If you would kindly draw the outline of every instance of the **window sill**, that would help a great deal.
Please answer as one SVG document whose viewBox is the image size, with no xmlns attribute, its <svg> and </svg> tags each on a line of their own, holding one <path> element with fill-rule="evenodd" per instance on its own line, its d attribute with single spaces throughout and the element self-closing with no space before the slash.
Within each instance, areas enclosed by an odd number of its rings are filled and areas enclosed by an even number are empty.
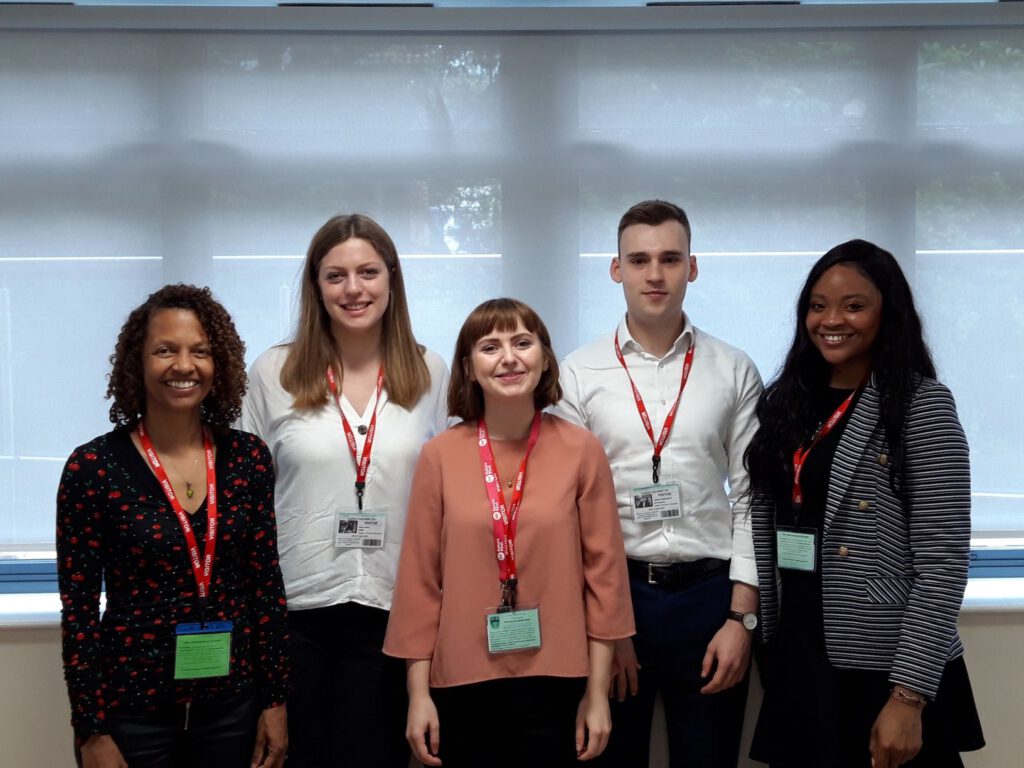
<svg viewBox="0 0 1024 768">
<path fill-rule="evenodd" d="M 60 623 L 60 601 L 57 593 L 16 593 L 0 594 L 0 629 L 15 629 L 53 627 Z M 981 613 L 1024 612 L 1024 577 L 1018 578 L 973 578 L 969 580 L 962 608 L 963 613 Z"/>
</svg>

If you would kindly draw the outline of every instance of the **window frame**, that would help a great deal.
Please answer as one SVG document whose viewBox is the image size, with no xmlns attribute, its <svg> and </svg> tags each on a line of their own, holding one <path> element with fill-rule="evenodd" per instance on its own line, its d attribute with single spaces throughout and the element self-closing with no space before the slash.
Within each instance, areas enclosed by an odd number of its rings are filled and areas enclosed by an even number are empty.
<svg viewBox="0 0 1024 768">
<path fill-rule="evenodd" d="M 808 28 L 906 30 L 909 35 L 918 27 L 959 29 L 1024 28 L 1024 3 L 954 3 L 924 7 L 899 3 L 841 6 L 834 5 L 538 8 L 387 8 L 189 7 L 31 6 L 0 4 L 0 28 L 7 31 L 182 31 L 390 33 L 400 37 L 428 33 L 473 34 L 544 33 L 662 33 L 670 31 L 744 29 L 755 31 L 799 30 Z M 502 273 L 510 293 L 539 290 L 530 276 L 517 269 L 517 254 L 534 249 L 537 243 L 576 237 L 577 222 L 541 210 L 531 200 L 531 182 L 518 171 L 508 173 L 514 181 L 502 190 L 515 210 L 539 217 L 531 235 L 505 246 Z M 1023 531 L 985 532 L 985 543 L 975 542 L 971 554 L 971 578 L 1024 578 L 1024 548 L 1019 539 Z M 0 560 L 0 593 L 31 593 L 56 591 L 56 561 L 44 557 L 18 560 Z M 562 106 L 550 102 L 543 108 L 539 124 L 527 125 L 525 116 L 519 117 L 525 134 L 559 127 L 566 117 Z M 575 337 L 577 328 L 577 297 L 551 313 L 558 335 Z M 891 241 L 915 254 L 912 218 L 904 218 L 902 231 L 893 231 Z M 548 282 L 551 286 L 563 279 L 576 279 L 577 265 L 566 264 Z M 560 168 L 539 169 L 552 183 L 564 186 Z M 538 172 L 538 166 L 530 166 L 525 172 Z M 891 148 L 899 151 L 898 135 Z M 930 151 L 943 151 L 937 142 Z"/>
</svg>

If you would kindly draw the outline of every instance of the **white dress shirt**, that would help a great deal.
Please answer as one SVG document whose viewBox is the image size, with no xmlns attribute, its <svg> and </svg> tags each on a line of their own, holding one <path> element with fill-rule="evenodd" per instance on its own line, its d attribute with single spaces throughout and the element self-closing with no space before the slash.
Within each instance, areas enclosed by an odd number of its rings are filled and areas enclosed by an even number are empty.
<svg viewBox="0 0 1024 768">
<path fill-rule="evenodd" d="M 238 428 L 258 434 L 268 444 L 275 463 L 278 547 L 289 611 L 316 608 L 350 602 L 390 610 L 414 467 L 423 443 L 446 428 L 448 369 L 439 356 L 431 351 L 424 353 L 432 385 L 410 411 L 389 401 L 385 389 L 377 406 L 377 423 L 363 502 L 364 510 L 386 508 L 387 518 L 383 548 L 343 549 L 334 547 L 337 512 L 342 509 L 356 510 L 355 463 L 347 444 L 337 403 L 333 397 L 320 408 L 302 411 L 292 408 L 293 397 L 280 384 L 280 373 L 289 348 L 284 345 L 269 348 L 253 364 Z M 375 402 L 372 397 L 362 415 L 342 395 L 341 404 L 354 432 L 360 456 L 365 440 L 357 425 L 368 426 Z"/>
<path fill-rule="evenodd" d="M 666 356 L 659 358 L 645 351 L 630 334 L 624 317 L 618 327 L 619 342 L 630 373 L 643 398 L 656 439 L 678 394 L 683 363 L 692 338 L 695 342 L 693 363 L 669 439 L 662 452 L 659 481 L 680 483 L 683 515 L 658 522 L 633 522 L 630 489 L 651 484 L 653 445 L 641 421 L 627 375 L 615 355 L 613 335 L 605 336 L 570 354 L 560 366 L 563 399 L 553 408 L 557 414 L 594 432 L 603 444 L 612 469 L 627 557 L 644 561 L 670 563 L 708 558 L 731 560 L 730 578 L 756 587 L 757 583 L 749 514 L 748 476 L 743 464 L 743 454 L 757 427 L 755 408 L 763 383 L 753 361 L 744 353 L 692 326 L 684 313 L 684 329 Z"/>
</svg>

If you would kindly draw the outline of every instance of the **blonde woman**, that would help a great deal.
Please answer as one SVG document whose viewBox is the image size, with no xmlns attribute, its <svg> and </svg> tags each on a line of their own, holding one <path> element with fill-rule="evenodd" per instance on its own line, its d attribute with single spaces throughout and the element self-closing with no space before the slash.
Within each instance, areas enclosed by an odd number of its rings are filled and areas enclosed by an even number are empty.
<svg viewBox="0 0 1024 768">
<path fill-rule="evenodd" d="M 293 693 L 289 699 L 289 765 L 294 767 L 352 765 L 367 768 L 406 768 L 409 754 L 404 738 L 406 703 L 404 666 L 380 653 L 391 602 L 414 466 L 422 444 L 445 427 L 447 370 L 440 357 L 417 344 L 412 333 L 400 263 L 393 242 L 381 226 L 364 215 L 333 216 L 312 238 L 303 270 L 298 327 L 291 343 L 270 348 L 254 362 L 240 425 L 264 438 L 274 456 L 280 551 L 290 616 Z"/>
</svg>

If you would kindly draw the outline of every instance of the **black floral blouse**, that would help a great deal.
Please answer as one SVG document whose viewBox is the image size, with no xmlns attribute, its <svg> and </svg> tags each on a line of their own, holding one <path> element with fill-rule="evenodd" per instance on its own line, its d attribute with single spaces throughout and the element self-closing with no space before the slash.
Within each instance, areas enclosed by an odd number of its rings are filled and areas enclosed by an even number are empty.
<svg viewBox="0 0 1024 768">
<path fill-rule="evenodd" d="M 266 445 L 253 434 L 232 430 L 215 438 L 218 503 L 218 535 L 206 621 L 233 621 L 230 674 L 225 677 L 174 681 L 175 625 L 199 620 L 196 585 L 182 529 L 156 478 L 133 444 L 128 429 L 117 429 L 74 450 L 64 467 L 57 499 L 57 560 L 62 609 L 63 658 L 75 732 L 80 739 L 105 731 L 103 721 L 108 714 L 146 711 L 177 703 L 215 699 L 253 690 L 264 708 L 284 703 L 287 690 L 286 604 L 277 551 L 272 460 Z M 207 525 L 205 501 L 191 518 L 202 553 Z M 101 619 L 98 598 L 105 582 L 106 605 Z"/>
</svg>

